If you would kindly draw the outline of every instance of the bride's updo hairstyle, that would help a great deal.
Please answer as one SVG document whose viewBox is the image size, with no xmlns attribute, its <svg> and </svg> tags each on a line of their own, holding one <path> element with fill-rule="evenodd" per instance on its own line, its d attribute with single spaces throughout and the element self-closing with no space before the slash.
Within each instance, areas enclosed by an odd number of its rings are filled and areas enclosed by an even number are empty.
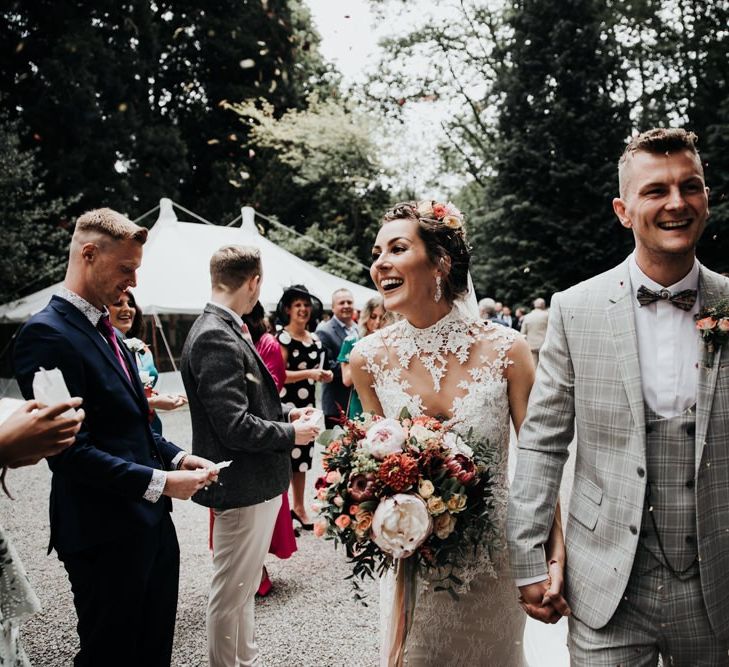
<svg viewBox="0 0 729 667">
<path fill-rule="evenodd" d="M 467 242 L 462 213 L 450 202 L 444 204 L 431 200 L 403 202 L 396 204 L 385 213 L 382 219 L 382 224 L 395 220 L 404 219 L 416 222 L 419 235 L 424 242 L 429 259 L 437 266 L 442 258 L 449 257 L 451 263 L 450 272 L 444 276 L 442 287 L 444 297 L 450 304 L 468 292 L 468 276 L 470 260 L 470 249 Z"/>
</svg>

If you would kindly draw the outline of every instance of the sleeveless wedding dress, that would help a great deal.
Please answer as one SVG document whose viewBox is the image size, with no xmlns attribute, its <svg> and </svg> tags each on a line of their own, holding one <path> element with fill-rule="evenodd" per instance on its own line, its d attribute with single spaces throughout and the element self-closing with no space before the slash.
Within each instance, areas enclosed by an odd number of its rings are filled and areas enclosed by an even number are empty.
<svg viewBox="0 0 729 667">
<path fill-rule="evenodd" d="M 420 329 L 403 320 L 364 338 L 357 344 L 386 417 L 398 418 L 404 407 L 414 416 L 424 414 L 447 417 L 449 423 L 469 444 L 480 443 L 493 450 L 495 464 L 492 471 L 495 501 L 495 544 L 481 553 L 456 573 L 463 583 L 456 590 L 460 600 L 454 600 L 447 592 L 435 591 L 428 580 L 421 580 L 412 627 L 408 636 L 405 658 L 407 666 L 458 666 L 525 667 L 523 636 L 526 616 L 516 601 L 518 593 L 509 571 L 505 534 L 505 523 L 508 495 L 508 461 L 510 417 L 505 370 L 510 363 L 507 354 L 518 333 L 510 328 L 473 319 L 455 310 L 428 328 Z M 381 580 L 381 635 L 386 637 L 395 579 L 389 574 Z M 450 406 L 448 413 L 435 411 L 426 399 L 442 406 L 444 401 Z"/>
</svg>

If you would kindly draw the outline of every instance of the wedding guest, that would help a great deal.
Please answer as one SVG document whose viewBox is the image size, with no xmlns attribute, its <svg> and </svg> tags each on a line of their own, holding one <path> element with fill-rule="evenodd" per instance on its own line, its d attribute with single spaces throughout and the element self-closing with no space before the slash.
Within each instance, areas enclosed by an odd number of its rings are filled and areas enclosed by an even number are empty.
<svg viewBox="0 0 729 667">
<path fill-rule="evenodd" d="M 153 356 L 148 346 L 143 342 L 145 327 L 142 309 L 138 306 L 131 290 L 126 290 L 115 303 L 109 305 L 110 320 L 113 326 L 121 332 L 124 337 L 124 342 L 134 356 L 139 374 L 142 381 L 150 408 L 150 423 L 152 430 L 162 436 L 162 423 L 155 410 L 173 410 L 187 403 L 185 396 L 178 394 L 160 394 L 153 389 L 159 379 L 159 373 L 155 365 Z"/>
<path fill-rule="evenodd" d="M 284 291 L 276 309 L 277 319 L 284 327 L 277 335 L 286 368 L 285 384 L 280 393 L 281 401 L 293 403 L 298 408 L 315 407 L 315 382 L 329 383 L 333 378 L 333 372 L 323 368 L 324 358 L 324 349 L 318 337 L 312 333 L 322 312 L 322 302 L 303 285 L 293 285 Z M 302 446 L 294 447 L 291 452 L 292 478 L 291 484 L 292 498 L 291 517 L 301 524 L 302 529 L 310 530 L 314 527 L 306 512 L 304 500 L 306 472 L 312 468 L 314 441 Z"/>
<path fill-rule="evenodd" d="M 342 380 L 344 385 L 351 388 L 353 384 L 349 362 L 351 351 L 357 341 L 379 329 L 383 326 L 385 312 L 383 298 L 378 295 L 368 300 L 361 312 L 358 334 L 348 335 L 343 342 L 337 360 L 341 364 Z M 358 417 L 363 411 L 361 402 L 356 390 L 352 388 L 346 416 L 351 419 Z"/>
<path fill-rule="evenodd" d="M 611 205 L 622 226 L 632 231 L 635 249 L 620 265 L 553 296 L 547 336 L 519 440 L 515 478 L 512 484 L 507 526 L 511 569 L 519 587 L 522 604 L 529 615 L 542 619 L 551 606 L 543 547 L 558 498 L 563 466 L 571 453 L 575 467 L 566 538 L 565 592 L 573 613 L 569 620 L 570 659 L 572 665 L 654 667 L 660 663 L 681 667 L 729 665 L 729 446 L 729 351 L 719 324 L 728 316 L 729 280 L 703 266 L 694 254 L 710 213 L 703 162 L 696 148 L 696 135 L 681 128 L 656 128 L 631 138 L 618 163 L 618 193 Z"/>
<path fill-rule="evenodd" d="M 523 318 L 521 333 L 525 336 L 533 357 L 535 365 L 538 365 L 540 349 L 544 343 L 546 335 L 549 315 L 544 298 L 536 298 L 533 303 L 533 310 Z"/>
<path fill-rule="evenodd" d="M 511 307 L 505 304 L 502 308 L 501 316 L 501 320 L 504 322 L 505 326 L 519 330 L 519 323 L 516 317 L 512 315 Z"/>
<path fill-rule="evenodd" d="M 298 420 L 309 410 L 283 408 L 274 381 L 246 333 L 242 315 L 250 313 L 259 298 L 262 276 L 260 251 L 255 247 L 231 245 L 220 248 L 210 259 L 211 299 L 191 329 L 182 351 L 181 370 L 189 401 L 192 421 L 193 451 L 202 453 L 216 461 L 231 461 L 230 466 L 220 471 L 221 483 L 195 495 L 193 501 L 214 509 L 213 547 L 213 572 L 206 616 L 209 666 L 260 665 L 260 655 L 255 639 L 254 598 L 281 504 L 281 496 L 288 486 L 291 472 L 290 453 L 292 448 L 310 442 L 318 434 L 318 427 Z"/>
<path fill-rule="evenodd" d="M 274 380 L 277 390 L 281 391 L 284 385 L 286 376 L 286 370 L 280 345 L 275 337 L 271 334 L 263 306 L 259 300 L 250 313 L 242 317 L 248 327 L 250 335 L 256 349 Z M 280 559 L 287 559 L 297 550 L 297 546 L 289 506 L 288 494 L 285 490 L 281 498 L 281 508 L 278 513 L 275 524 L 269 552 Z M 272 585 L 267 570 L 264 564 L 260 585 L 257 592 L 258 596 L 265 596 L 270 592 Z"/>
<path fill-rule="evenodd" d="M 8 466 L 14 468 L 34 464 L 44 457 L 57 454 L 71 446 L 85 416 L 81 408 L 73 417 L 63 417 L 62 413 L 69 409 L 80 408 L 82 398 L 75 398 L 52 407 L 40 407 L 36 401 L 28 401 L 9 416 L 0 426 L 0 465 L 2 469 L 2 486 L 7 496 L 11 497 L 5 485 L 4 477 Z M 11 541 L 0 525 L 0 553 L 2 557 L 0 568 L 0 664 L 21 667 L 31 666 L 20 641 L 20 623 L 40 610 L 40 602 L 30 585 L 24 568 Z"/>
<path fill-rule="evenodd" d="M 489 297 L 487 297 L 480 300 L 478 304 L 480 317 L 485 322 L 491 322 L 503 325 L 505 326 L 505 322 L 500 318 L 496 311 L 496 304 L 495 300 Z"/>
<path fill-rule="evenodd" d="M 326 351 L 328 369 L 332 371 L 333 377 L 332 381 L 324 386 L 322 392 L 322 408 L 325 415 L 326 427 L 331 428 L 341 421 L 341 415 L 346 411 L 351 389 L 343 384 L 340 364 L 337 360 L 342 343 L 346 337 L 356 333 L 356 327 L 353 321 L 354 307 L 354 301 L 352 293 L 346 287 L 335 291 L 332 295 L 332 316 L 327 322 L 320 324 L 316 331 Z"/>
<path fill-rule="evenodd" d="M 524 318 L 527 313 L 527 309 L 523 307 L 517 307 L 514 312 L 514 313 L 518 327 L 518 330 L 521 330 Z"/>
<path fill-rule="evenodd" d="M 109 321 L 107 305 L 116 302 L 128 287 L 134 287 L 148 231 L 108 208 L 89 211 L 78 218 L 72 238 L 64 285 L 47 306 L 25 324 L 18 335 L 14 355 L 16 377 L 24 397 L 31 397 L 33 377 L 39 368 L 60 369 L 71 394 L 83 397 L 86 416 L 73 445 L 47 460 L 52 472 L 50 504 L 50 549 L 55 549 L 68 574 L 74 595 L 80 647 L 73 663 L 79 667 L 144 665 L 165 666 L 170 664 L 177 603 L 179 563 L 179 550 L 175 529 L 170 517 L 171 498 L 186 499 L 215 480 L 217 472 L 210 461 L 190 455 L 150 430 L 148 419 L 149 408 L 134 360 Z"/>
</svg>

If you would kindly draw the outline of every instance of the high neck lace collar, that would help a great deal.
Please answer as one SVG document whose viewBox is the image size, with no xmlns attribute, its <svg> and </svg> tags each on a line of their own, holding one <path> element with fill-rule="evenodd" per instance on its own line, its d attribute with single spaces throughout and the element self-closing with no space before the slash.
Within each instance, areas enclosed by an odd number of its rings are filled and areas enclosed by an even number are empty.
<svg viewBox="0 0 729 667">
<path fill-rule="evenodd" d="M 427 328 L 417 328 L 406 320 L 401 321 L 399 329 L 393 337 L 392 343 L 396 349 L 400 365 L 404 368 L 408 368 L 412 357 L 416 356 L 431 375 L 435 391 L 440 391 L 440 383 L 447 370 L 447 356 L 453 353 L 463 365 L 468 359 L 471 345 L 478 339 L 471 322 L 465 319 L 454 308 L 445 316 Z"/>
</svg>

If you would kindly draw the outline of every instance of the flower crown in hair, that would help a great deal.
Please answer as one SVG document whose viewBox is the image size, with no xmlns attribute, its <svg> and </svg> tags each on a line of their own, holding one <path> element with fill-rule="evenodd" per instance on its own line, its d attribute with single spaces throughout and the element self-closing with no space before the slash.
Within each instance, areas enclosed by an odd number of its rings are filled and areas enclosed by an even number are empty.
<svg viewBox="0 0 729 667">
<path fill-rule="evenodd" d="M 463 228 L 463 215 L 459 209 L 450 202 L 444 204 L 431 200 L 418 201 L 416 210 L 419 217 L 429 221 L 443 224 L 451 229 L 460 230 Z"/>
</svg>

